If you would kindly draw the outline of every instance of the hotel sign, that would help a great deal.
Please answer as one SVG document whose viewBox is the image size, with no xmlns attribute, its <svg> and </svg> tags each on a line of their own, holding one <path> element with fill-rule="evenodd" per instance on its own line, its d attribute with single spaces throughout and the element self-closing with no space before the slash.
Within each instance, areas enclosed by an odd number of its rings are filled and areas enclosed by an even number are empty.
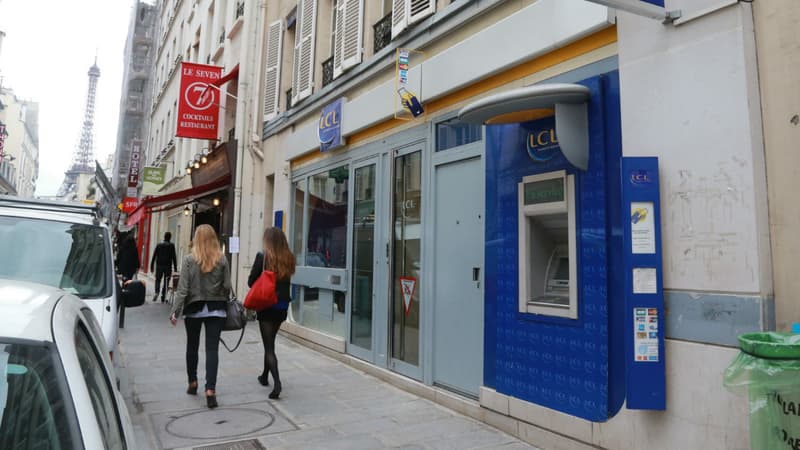
<svg viewBox="0 0 800 450">
<path fill-rule="evenodd" d="M 139 182 L 141 163 L 141 154 L 142 140 L 133 140 L 131 143 L 131 151 L 130 156 L 129 171 L 127 179 L 127 197 L 137 197 L 137 191 Z"/>
</svg>

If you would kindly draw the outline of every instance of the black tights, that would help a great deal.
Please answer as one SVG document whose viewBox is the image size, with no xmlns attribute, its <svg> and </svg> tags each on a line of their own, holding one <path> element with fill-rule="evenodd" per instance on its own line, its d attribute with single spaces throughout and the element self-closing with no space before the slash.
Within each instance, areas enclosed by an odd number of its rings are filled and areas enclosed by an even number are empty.
<svg viewBox="0 0 800 450">
<path fill-rule="evenodd" d="M 259 320 L 260 331 L 265 351 L 264 358 L 264 367 L 262 375 L 265 379 L 271 372 L 276 388 L 281 385 L 278 367 L 278 362 L 275 351 L 275 342 L 276 336 L 280 328 L 282 321 L 269 319 L 267 320 Z"/>
</svg>

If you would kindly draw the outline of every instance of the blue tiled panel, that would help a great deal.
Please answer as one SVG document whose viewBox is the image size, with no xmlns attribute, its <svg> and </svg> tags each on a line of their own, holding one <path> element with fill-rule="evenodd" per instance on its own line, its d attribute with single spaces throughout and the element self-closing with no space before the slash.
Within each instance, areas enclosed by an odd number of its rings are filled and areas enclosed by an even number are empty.
<svg viewBox="0 0 800 450">
<path fill-rule="evenodd" d="M 593 92 L 589 108 L 590 136 L 590 160 L 588 172 L 575 170 L 559 153 L 548 162 L 535 162 L 528 157 L 526 144 L 529 129 L 552 126 L 553 118 L 522 124 L 487 126 L 486 198 L 487 210 L 486 243 L 486 353 L 485 384 L 502 393 L 593 421 L 604 421 L 618 410 L 622 400 L 613 388 L 614 399 L 609 399 L 609 379 L 622 380 L 620 361 L 609 367 L 611 344 L 622 354 L 621 333 L 615 333 L 613 343 L 609 334 L 609 261 L 615 258 L 609 254 L 610 243 L 614 241 L 612 226 L 617 219 L 608 217 L 609 207 L 617 213 L 619 209 L 610 198 L 619 199 L 618 163 L 620 151 L 617 131 L 610 141 L 606 127 L 619 127 L 618 108 L 608 110 L 604 93 L 609 90 L 609 77 L 616 81 L 616 72 L 581 82 Z M 518 224 L 517 185 L 524 176 L 563 169 L 576 176 L 576 217 L 578 248 L 577 258 L 579 285 L 579 318 L 574 320 L 525 314 L 518 311 Z M 619 103 L 618 90 L 612 90 L 614 97 L 608 101 Z M 609 112 L 618 114 L 609 121 L 605 117 Z"/>
</svg>

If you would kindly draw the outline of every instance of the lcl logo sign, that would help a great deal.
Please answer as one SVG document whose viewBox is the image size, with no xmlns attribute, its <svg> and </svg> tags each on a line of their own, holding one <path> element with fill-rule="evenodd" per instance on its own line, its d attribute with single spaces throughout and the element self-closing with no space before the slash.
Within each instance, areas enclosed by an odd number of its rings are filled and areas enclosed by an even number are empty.
<svg viewBox="0 0 800 450">
<path fill-rule="evenodd" d="M 630 178 L 631 183 L 635 185 L 644 185 L 651 184 L 653 181 L 652 177 L 649 171 L 643 170 L 632 171 Z"/>
</svg>

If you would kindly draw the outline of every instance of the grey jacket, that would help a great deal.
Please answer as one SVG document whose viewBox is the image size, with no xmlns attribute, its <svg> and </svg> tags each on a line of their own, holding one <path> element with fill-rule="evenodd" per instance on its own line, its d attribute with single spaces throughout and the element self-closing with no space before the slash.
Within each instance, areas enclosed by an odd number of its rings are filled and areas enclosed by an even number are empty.
<svg viewBox="0 0 800 450">
<path fill-rule="evenodd" d="M 226 301 L 230 298 L 231 286 L 231 279 L 230 270 L 227 259 L 223 256 L 214 268 L 209 273 L 203 273 L 199 265 L 191 254 L 184 258 L 181 269 L 178 287 L 172 308 L 172 312 L 178 316 L 188 304 L 201 301 Z"/>
</svg>

